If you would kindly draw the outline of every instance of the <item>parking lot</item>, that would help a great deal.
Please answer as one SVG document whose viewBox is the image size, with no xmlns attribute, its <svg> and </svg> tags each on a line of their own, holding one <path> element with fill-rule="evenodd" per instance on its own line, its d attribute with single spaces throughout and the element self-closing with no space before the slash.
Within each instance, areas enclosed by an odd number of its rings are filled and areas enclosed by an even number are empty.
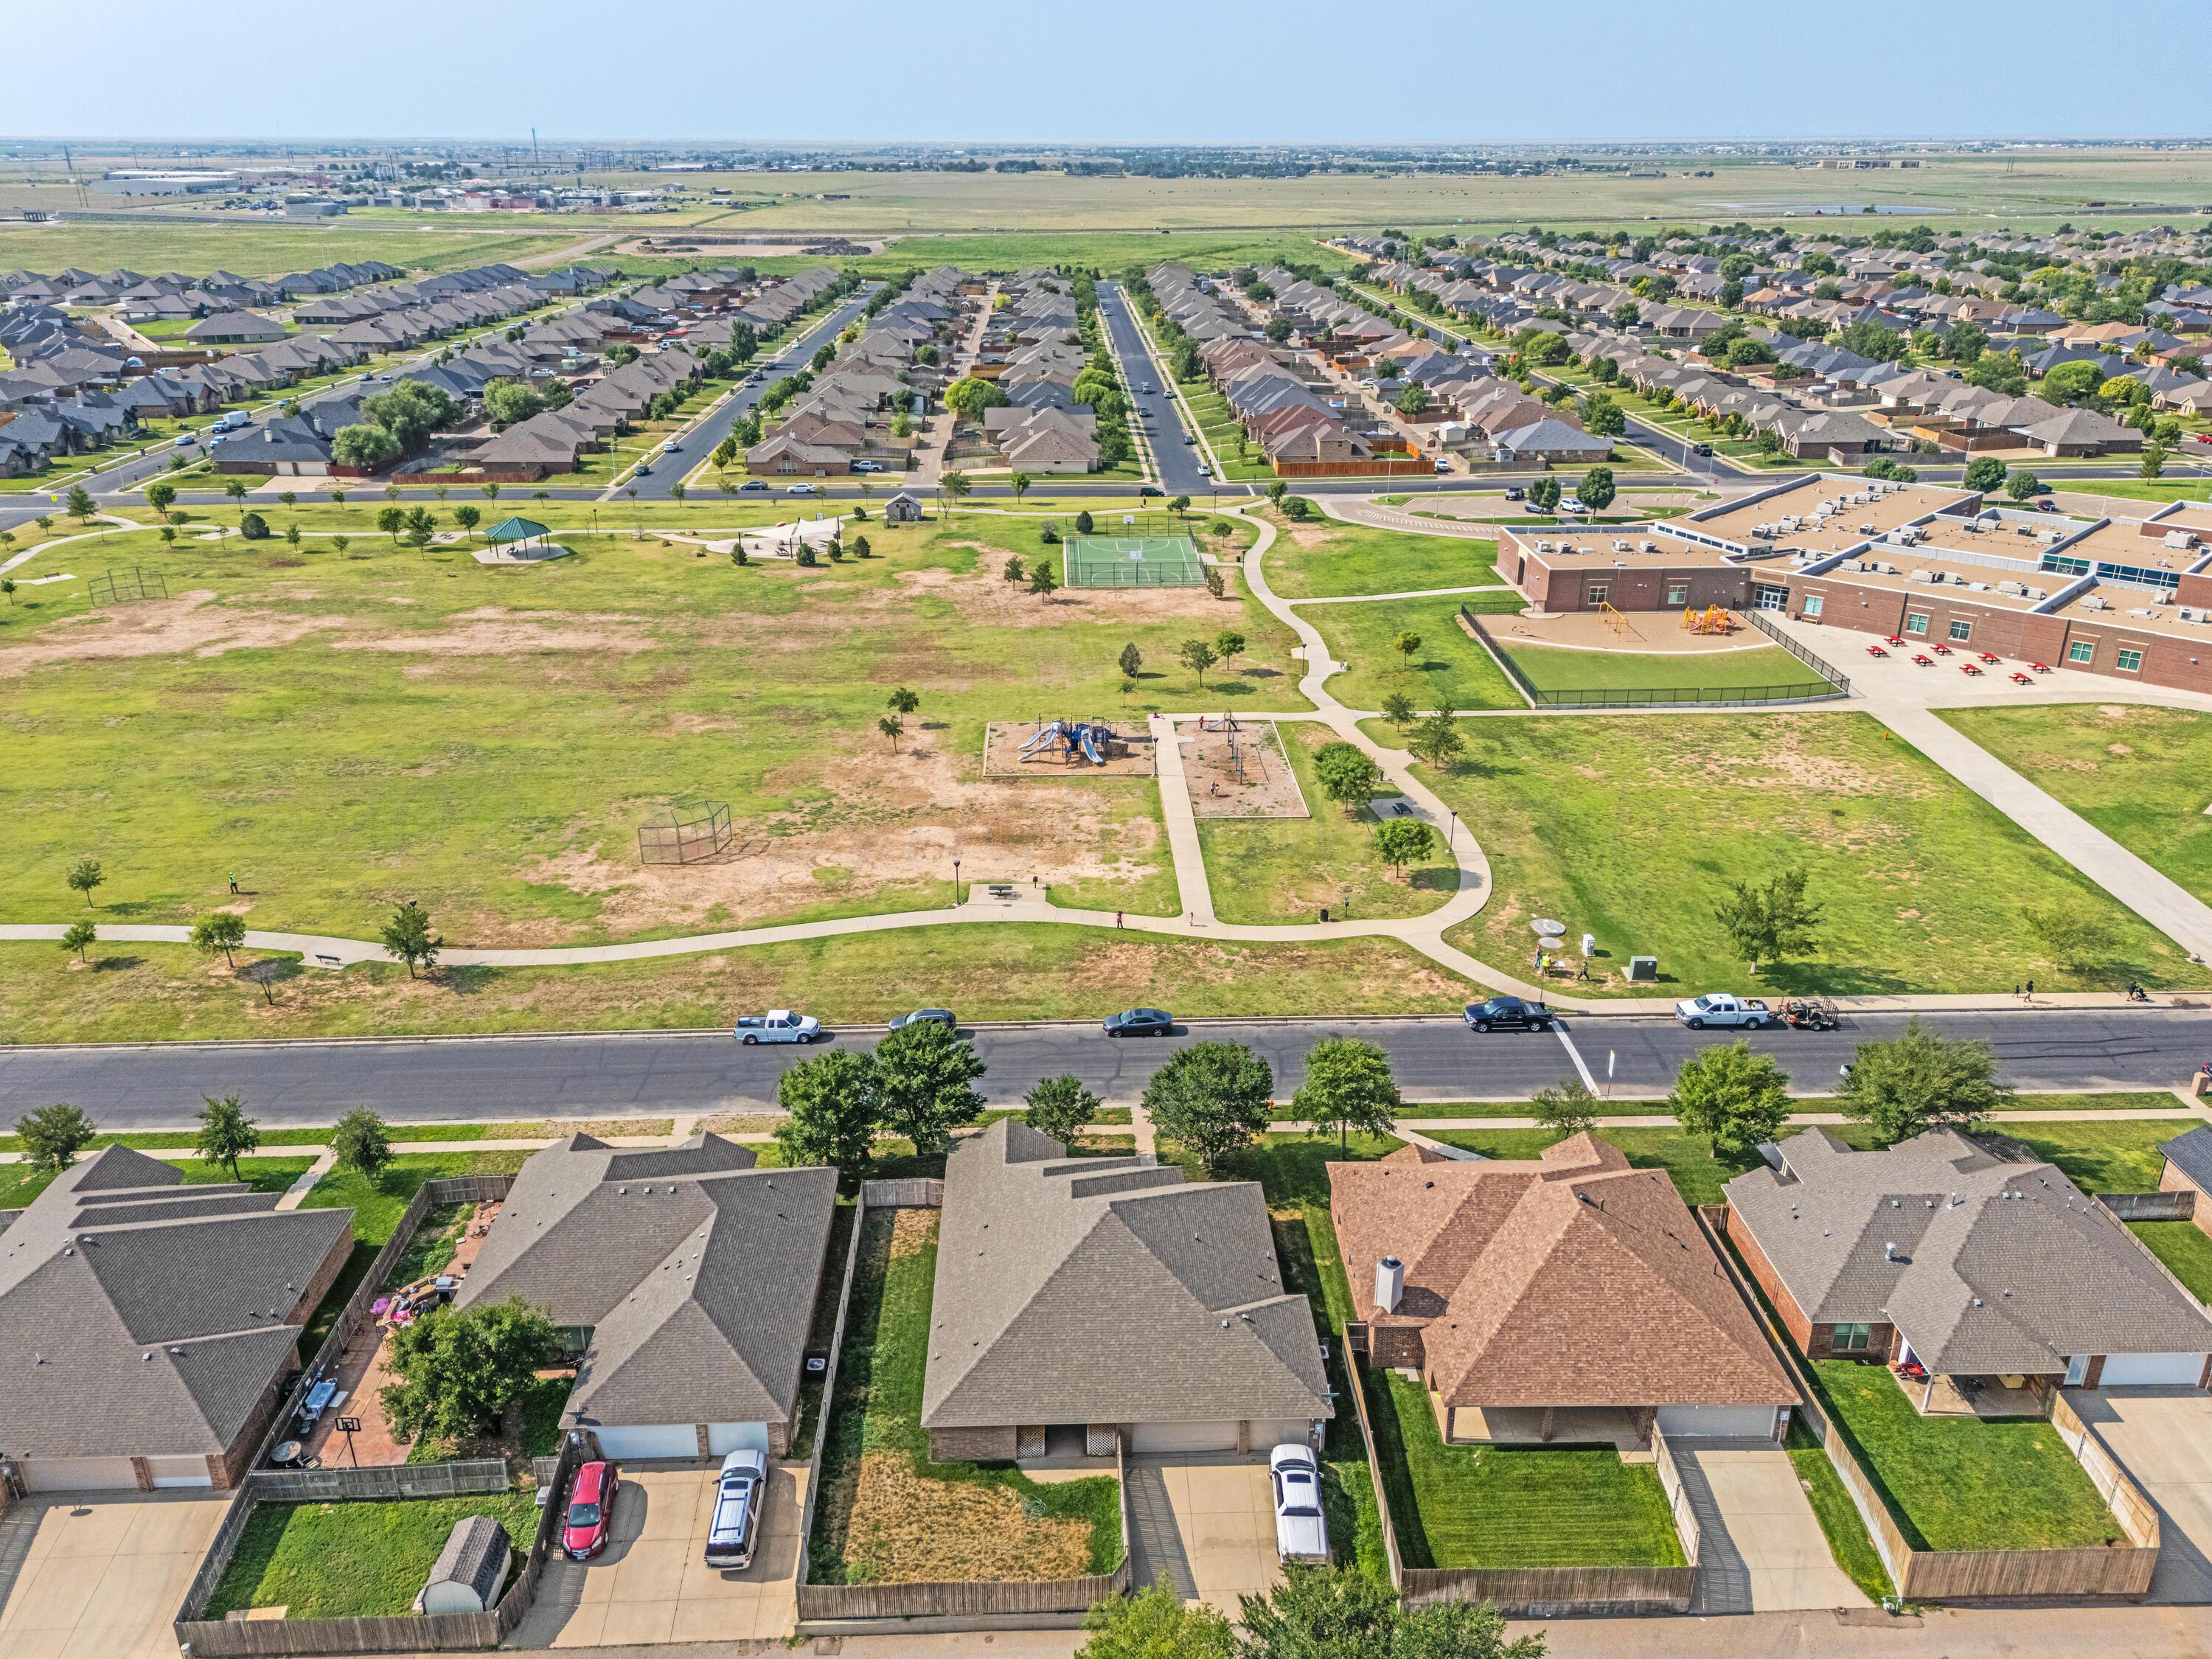
<svg viewBox="0 0 2212 1659">
<path fill-rule="evenodd" d="M 1139 1584 L 1165 1583 L 1187 1600 L 1202 1601 L 1234 1618 L 1241 1595 L 1264 1594 L 1279 1578 L 1271 1487 L 1265 1461 L 1229 1454 L 1133 1457 L 1128 1463 L 1134 1576 Z"/>
<path fill-rule="evenodd" d="M 2212 1398 L 2195 1390 L 2148 1389 L 2104 1390 L 2068 1390 L 2066 1397 L 2161 1512 L 2160 1552 L 2149 1599 L 2155 1603 L 2202 1603 L 2212 1601 Z"/>
<path fill-rule="evenodd" d="M 717 1470 L 712 1467 L 623 1472 L 608 1548 L 588 1564 L 559 1560 L 548 1564 L 536 1602 L 513 1638 L 514 1646 L 568 1648 L 786 1638 L 796 1621 L 795 1586 L 805 1468 L 775 1466 L 755 1562 L 741 1574 L 708 1568 L 702 1557 L 713 1510 Z"/>
<path fill-rule="evenodd" d="M 3 1518 L 6 1528 L 36 1527 L 0 1614 L 0 1652 L 10 1659 L 175 1659 L 173 1620 L 227 1510 L 228 1494 L 100 1495 L 97 1501 L 34 1500 L 10 1506 Z"/>
</svg>

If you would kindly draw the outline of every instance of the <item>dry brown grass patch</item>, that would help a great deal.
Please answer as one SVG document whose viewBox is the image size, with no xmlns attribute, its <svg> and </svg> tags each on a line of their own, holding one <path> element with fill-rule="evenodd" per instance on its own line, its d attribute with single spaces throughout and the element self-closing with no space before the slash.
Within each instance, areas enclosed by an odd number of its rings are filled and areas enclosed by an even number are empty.
<svg viewBox="0 0 2212 1659">
<path fill-rule="evenodd" d="M 855 1582 L 911 1583 L 1054 1579 L 1082 1577 L 1087 1570 L 1091 1528 L 1083 1520 L 1029 1516 L 1021 1498 L 1006 1487 L 974 1482 L 932 1480 L 919 1474 L 902 1453 L 873 1450 L 860 1459 L 846 1550 Z"/>
</svg>

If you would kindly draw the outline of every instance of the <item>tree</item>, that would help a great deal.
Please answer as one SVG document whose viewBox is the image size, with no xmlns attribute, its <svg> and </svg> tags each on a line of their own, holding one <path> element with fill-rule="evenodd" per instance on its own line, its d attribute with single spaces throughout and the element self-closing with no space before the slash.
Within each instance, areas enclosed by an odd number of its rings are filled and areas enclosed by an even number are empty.
<svg viewBox="0 0 2212 1659">
<path fill-rule="evenodd" d="M 149 505 L 160 514 L 166 515 L 177 499 L 177 490 L 173 485 L 163 481 L 157 481 L 148 485 L 144 493 Z"/>
<path fill-rule="evenodd" d="M 2018 471 L 2011 475 L 2005 486 L 2007 495 L 2015 501 L 2024 502 L 2043 493 L 2045 488 L 2039 477 L 2032 472 Z"/>
<path fill-rule="evenodd" d="M 350 544 L 350 538 L 343 534 L 336 534 L 331 537 L 331 544 L 334 550 L 342 556 L 345 553 Z"/>
<path fill-rule="evenodd" d="M 2103 369 L 2094 362 L 2074 361 L 2055 365 L 2044 378 L 2041 395 L 2047 402 L 2069 404 L 2081 403 L 2093 395 L 2105 377 Z"/>
<path fill-rule="evenodd" d="M 1029 585 L 1030 593 L 1048 600 L 1060 584 L 1051 559 L 1042 559 L 1030 569 Z"/>
<path fill-rule="evenodd" d="M 951 471 L 941 474 L 939 489 L 952 502 L 957 504 L 970 491 L 970 481 L 964 473 L 957 471 Z"/>
<path fill-rule="evenodd" d="M 2139 469 L 2141 477 L 2148 480 L 2159 478 L 2162 474 L 2166 457 L 2165 450 L 2159 445 L 2154 442 L 2145 444 L 2142 451 Z"/>
<path fill-rule="evenodd" d="M 404 522 L 404 513 L 397 506 L 387 506 L 379 511 L 375 524 L 380 532 L 386 533 L 396 544 L 399 532 Z"/>
<path fill-rule="evenodd" d="M 969 376 L 957 380 L 946 387 L 942 396 L 945 405 L 957 415 L 969 420 L 981 420 L 984 409 L 1007 404 L 1011 401 L 1007 394 L 993 383 Z"/>
<path fill-rule="evenodd" d="M 1401 631 L 1392 641 L 1393 647 L 1400 653 L 1405 666 L 1409 667 L 1413 655 L 1422 648 L 1423 638 L 1418 632 Z"/>
<path fill-rule="evenodd" d="M 1117 665 L 1124 678 L 1133 680 L 1138 678 L 1142 666 L 1143 658 L 1139 647 L 1133 641 L 1126 644 L 1117 658 Z"/>
<path fill-rule="evenodd" d="M 1614 307 L 1608 316 L 1615 329 L 1626 330 L 1638 326 L 1641 319 L 1641 307 L 1635 301 L 1624 301 Z"/>
<path fill-rule="evenodd" d="M 2061 966 L 2083 974 L 2101 964 L 2118 944 L 2118 934 L 2106 914 L 2059 901 L 2024 908 L 2021 915 L 2025 927 L 2044 956 Z"/>
<path fill-rule="evenodd" d="M 496 431 L 527 420 L 544 410 L 544 399 L 534 388 L 515 380 L 501 378 L 487 382 L 483 390 L 482 403 Z"/>
<path fill-rule="evenodd" d="M 902 685 L 895 689 L 888 696 L 886 706 L 899 714 L 911 714 L 918 709 L 921 700 L 918 694 Z"/>
<path fill-rule="evenodd" d="M 1310 1124 L 1316 1134 L 1332 1126 L 1339 1128 L 1340 1153 L 1347 1148 L 1349 1130 L 1356 1127 L 1364 1133 L 1387 1134 L 1395 1126 L 1396 1114 L 1402 1103 L 1385 1051 L 1376 1044 L 1358 1038 L 1330 1037 L 1316 1042 L 1307 1056 L 1305 1079 L 1292 1097 L 1292 1115 Z"/>
<path fill-rule="evenodd" d="M 1504 1619 L 1490 1603 L 1442 1602 L 1415 1609 L 1404 1608 L 1388 1583 L 1358 1571 L 1292 1565 L 1266 1596 L 1243 1595 L 1238 1616 L 1246 1635 L 1238 1650 L 1240 1659 L 1543 1659 L 1546 1638 L 1539 1633 L 1505 1642 Z"/>
<path fill-rule="evenodd" d="M 972 1121 L 986 1103 L 969 1085 L 988 1069 L 970 1042 L 948 1026 L 933 1021 L 916 1021 L 890 1033 L 878 1046 L 874 1055 L 879 1121 L 886 1128 L 907 1136 L 921 1156 L 936 1156 L 949 1149 L 953 1128 Z"/>
<path fill-rule="evenodd" d="M 264 517 L 258 512 L 247 511 L 242 514 L 240 523 L 240 533 L 246 541 L 256 541 L 267 538 L 270 533 L 268 523 Z"/>
<path fill-rule="evenodd" d="M 1465 739 L 1449 711 L 1439 710 L 1422 720 L 1415 728 L 1409 744 L 1414 754 L 1440 771 L 1449 770 L 1457 756 L 1465 750 Z"/>
<path fill-rule="evenodd" d="M 1025 1097 L 1030 1127 L 1064 1144 L 1072 1144 L 1082 1129 L 1094 1120 L 1103 1103 L 1073 1075 L 1061 1075 L 1041 1080 Z"/>
<path fill-rule="evenodd" d="M 1191 503 L 1191 498 L 1187 495 L 1179 495 L 1169 500 L 1168 507 L 1171 514 L 1178 518 L 1188 514 Z"/>
<path fill-rule="evenodd" d="M 65 499 L 65 511 L 81 522 L 87 520 L 94 514 L 95 508 L 92 496 L 82 484 L 71 485 Z"/>
<path fill-rule="evenodd" d="M 38 1175 L 58 1175 L 68 1169 L 79 1152 L 90 1144 L 98 1133 L 97 1125 L 80 1108 L 69 1104 L 55 1104 L 27 1113 L 16 1121 L 15 1127 L 28 1168 Z"/>
<path fill-rule="evenodd" d="M 1217 1173 L 1228 1156 L 1250 1145 L 1272 1121 L 1273 1072 L 1267 1063 L 1243 1044 L 1227 1042 L 1204 1042 L 1178 1051 L 1160 1068 L 1145 1091 L 1143 1103 L 1158 1133 L 1196 1156 L 1209 1177 Z"/>
<path fill-rule="evenodd" d="M 1016 471 L 1010 477 L 1010 488 L 1018 504 L 1034 482 L 1033 478 L 1024 472 Z"/>
<path fill-rule="evenodd" d="M 855 1176 L 865 1171 L 870 1161 L 879 1114 L 874 1058 L 859 1051 L 839 1049 L 802 1062 L 785 1071 L 778 1083 L 778 1101 L 787 1115 L 774 1131 L 787 1163 L 793 1166 L 828 1165 Z"/>
<path fill-rule="evenodd" d="M 443 941 L 433 934 L 428 917 L 419 903 L 411 900 L 397 907 L 379 933 L 383 948 L 394 959 L 403 961 L 409 968 L 410 979 L 416 977 L 417 968 L 434 969 Z"/>
<path fill-rule="evenodd" d="M 481 510 L 471 504 L 464 504 L 453 509 L 453 516 L 456 522 L 465 532 L 472 532 L 482 520 Z"/>
<path fill-rule="evenodd" d="M 1225 671 L 1234 672 L 1234 659 L 1248 649 L 1248 642 L 1244 635 L 1232 630 L 1223 630 L 1213 641 L 1212 645 Z"/>
<path fill-rule="evenodd" d="M 349 1110 L 335 1124 L 330 1145 L 337 1165 L 362 1175 L 374 1184 L 393 1157 L 387 1127 L 379 1115 L 364 1106 Z"/>
<path fill-rule="evenodd" d="M 1218 659 L 1212 647 L 1202 640 L 1189 639 L 1183 641 L 1178 648 L 1178 659 L 1196 675 L 1200 687 L 1203 689 L 1205 671 L 1215 665 Z"/>
<path fill-rule="evenodd" d="M 2011 1102 L 2014 1091 L 1997 1080 L 1996 1060 L 1987 1043 L 1975 1040 L 1951 1040 L 1914 1018 L 1898 1039 L 1858 1045 L 1837 1102 L 1845 1117 L 1868 1123 L 1886 1144 L 1937 1127 L 1968 1128 Z"/>
<path fill-rule="evenodd" d="M 97 941 L 97 925 L 91 921 L 81 919 L 70 925 L 65 930 L 59 942 L 65 951 L 74 951 L 88 966 L 88 949 L 90 945 Z"/>
<path fill-rule="evenodd" d="M 1985 455 L 1975 459 L 1967 465 L 1962 483 L 1965 489 L 1985 494 L 1992 493 L 2003 484 L 2008 470 L 2005 462 L 1996 457 Z"/>
<path fill-rule="evenodd" d="M 1545 513 L 1551 513 L 1558 505 L 1563 491 L 1558 477 L 1547 474 L 1534 480 L 1528 488 L 1527 499 Z"/>
<path fill-rule="evenodd" d="M 878 719 L 876 727 L 889 739 L 895 755 L 898 750 L 899 741 L 902 738 L 905 728 L 903 720 L 897 714 L 888 714 Z"/>
<path fill-rule="evenodd" d="M 218 911 L 207 914 L 195 920 L 190 930 L 190 943 L 204 955 L 223 954 L 228 965 L 235 967 L 234 951 L 243 946 L 246 930 L 244 918 L 235 913 Z"/>
<path fill-rule="evenodd" d="M 380 1390 L 380 1399 L 394 1435 L 401 1439 L 461 1442 L 496 1432 L 507 1411 L 535 1386 L 537 1371 L 561 1357 L 565 1349 L 559 1331 L 545 1311 L 515 1297 L 499 1304 L 467 1309 L 438 1308 L 391 1332 L 386 1340 L 385 1363 L 396 1381 Z"/>
<path fill-rule="evenodd" d="M 418 549 L 427 548 L 435 534 L 435 516 L 428 509 L 419 505 L 407 509 L 404 520 L 406 541 Z"/>
<path fill-rule="evenodd" d="M 1824 907 L 1806 896 L 1807 872 L 1802 866 L 1794 866 L 1777 872 L 1762 884 L 1747 882 L 1732 883 L 1728 895 L 1714 913 L 1727 937 L 1755 976 L 1761 963 L 1772 963 L 1809 949 L 1816 941 Z"/>
<path fill-rule="evenodd" d="M 1418 380 L 1409 381 L 1391 401 L 1400 413 L 1409 417 L 1416 417 L 1426 412 L 1432 401 L 1431 391 L 1426 385 Z"/>
<path fill-rule="evenodd" d="M 1408 865 L 1426 859 L 1433 848 L 1433 833 L 1429 824 L 1416 817 L 1401 817 L 1389 818 L 1375 826 L 1372 839 L 1376 852 L 1396 874 Z"/>
<path fill-rule="evenodd" d="M 1313 763 L 1316 778 L 1327 797 L 1354 812 L 1377 794 L 1383 782 L 1382 769 L 1364 750 L 1350 742 L 1339 739 L 1324 744 L 1315 755 Z"/>
<path fill-rule="evenodd" d="M 1600 1103 L 1589 1086 L 1577 1074 L 1538 1091 L 1532 1099 L 1532 1115 L 1542 1127 L 1565 1137 L 1595 1127 Z"/>
<path fill-rule="evenodd" d="M 238 1158 L 257 1151 L 263 1139 L 257 1125 L 246 1115 L 240 1097 L 234 1094 L 219 1097 L 207 1097 L 198 1117 L 200 1125 L 194 1144 L 198 1157 L 204 1162 L 226 1165 L 234 1182 L 239 1179 Z"/>
<path fill-rule="evenodd" d="M 635 344 L 625 342 L 617 343 L 609 349 L 605 355 L 606 363 L 611 368 L 622 368 L 638 360 L 641 353 Z"/>
<path fill-rule="evenodd" d="M 1156 1583 L 1133 1595 L 1112 1597 L 1094 1605 L 1087 1613 L 1083 1628 L 1091 1634 L 1076 1659 L 1236 1659 L 1237 1645 L 1232 1627 L 1224 1614 L 1205 1604 L 1186 1604 L 1170 1586 Z"/>
<path fill-rule="evenodd" d="M 92 893 L 106 880 L 100 862 L 96 859 L 88 855 L 81 858 L 68 872 L 65 879 L 69 887 L 83 894 L 89 908 L 93 905 Z"/>
<path fill-rule="evenodd" d="M 1393 690 L 1386 693 L 1382 700 L 1381 709 L 1382 715 L 1401 731 L 1415 718 L 1416 708 L 1410 696 L 1402 690 Z"/>
<path fill-rule="evenodd" d="M 1585 429 L 1595 436 L 1620 436 L 1626 432 L 1626 416 L 1618 403 L 1607 392 L 1593 392 L 1583 402 L 1583 413 Z"/>
<path fill-rule="evenodd" d="M 1682 1065 L 1668 1102 L 1685 1132 L 1708 1137 L 1717 1152 L 1740 1158 L 1762 1141 L 1771 1139 L 1784 1124 L 1790 1111 L 1787 1076 L 1770 1056 L 1753 1052 L 1747 1041 L 1740 1038 L 1729 1045 L 1703 1047 Z"/>
<path fill-rule="evenodd" d="M 1002 579 L 1010 583 L 1019 583 L 1025 580 L 1026 572 L 1024 562 L 1018 556 L 1010 555 L 1002 568 Z"/>
<path fill-rule="evenodd" d="M 1087 509 L 1079 509 L 1075 516 L 1074 524 L 1076 534 L 1087 536 L 1094 532 L 1094 522 Z"/>
<path fill-rule="evenodd" d="M 370 422 L 342 426 L 332 437 L 332 459 L 340 465 L 369 472 L 379 471 L 399 458 L 402 451 L 399 441 L 385 428 Z"/>
<path fill-rule="evenodd" d="M 1586 471 L 1577 486 L 1577 494 L 1583 504 L 1593 512 L 1601 512 L 1614 501 L 1616 494 L 1616 487 L 1613 468 L 1603 465 L 1595 465 Z"/>
</svg>

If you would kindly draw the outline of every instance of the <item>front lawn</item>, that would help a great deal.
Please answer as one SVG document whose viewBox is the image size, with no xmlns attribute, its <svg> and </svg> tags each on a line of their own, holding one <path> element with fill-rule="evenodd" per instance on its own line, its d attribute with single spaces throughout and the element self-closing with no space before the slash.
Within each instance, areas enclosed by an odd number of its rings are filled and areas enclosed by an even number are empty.
<svg viewBox="0 0 2212 1659">
<path fill-rule="evenodd" d="M 1754 687 L 1774 697 L 1816 695 L 1830 689 L 1827 683 L 1786 651 L 1771 646 L 1699 653 L 1619 653 L 1547 647 L 1518 641 L 1500 646 L 1516 665 L 1540 691 L 1613 693 L 1656 690 L 1674 694 L 1703 690 L 1740 696 Z"/>
<path fill-rule="evenodd" d="M 1356 709 L 1377 709 L 1389 693 L 1403 692 L 1421 709 L 1523 709 L 1528 704 L 1481 644 L 1467 634 L 1458 621 L 1461 597 L 1434 598 L 1306 606 L 1301 617 L 1320 631 L 1334 659 L 1346 665 L 1346 672 L 1331 678 L 1327 688 L 1339 701 Z M 1522 609 L 1526 603 L 1518 594 L 1475 595 L 1466 599 L 1471 610 Z M 1399 649 L 1396 641 L 1409 633 L 1419 640 L 1410 654 Z"/>
<path fill-rule="evenodd" d="M 2119 1525 L 2051 1424 L 2041 1419 L 1985 1419 L 1965 1416 L 1923 1417 L 1885 1366 L 1830 1359 L 1811 1364 L 1817 1390 L 1870 1475 L 1910 1545 L 1927 1551 L 2087 1547 L 2125 1541 Z"/>
<path fill-rule="evenodd" d="M 239 1166 L 239 1182 L 259 1192 L 283 1192 L 311 1166 L 312 1159 L 300 1158 L 242 1158 Z M 0 1165 L 0 1209 L 15 1209 L 27 1206 L 52 1182 L 53 1176 L 34 1172 L 25 1164 Z M 183 1172 L 184 1184 L 229 1183 L 233 1179 L 227 1167 L 195 1159 L 172 1160 Z"/>
<path fill-rule="evenodd" d="M 1119 1485 L 1110 1475 L 1040 1486 L 1012 1465 L 932 1462 L 921 1417 L 939 1217 L 934 1209 L 871 1212 L 864 1225 L 823 1449 L 820 1496 L 809 1547 L 812 1582 L 839 1584 L 1061 1578 L 1111 1572 L 1122 1559 Z"/>
<path fill-rule="evenodd" d="M 1741 717 L 1644 714 L 1462 721 L 1466 751 L 1455 769 L 1428 781 L 1479 833 L 1497 885 L 1492 902 L 1449 938 L 1479 957 L 1520 970 L 1529 962 L 1529 920 L 1552 916 L 1598 938 L 1596 994 L 1677 994 L 1744 983 L 1745 966 L 1714 915 L 1734 881 L 1761 882 L 1788 865 L 1801 865 L 1823 915 L 1815 948 L 1796 959 L 1762 964 L 1753 988 L 1769 994 L 1990 991 L 2031 978 L 2049 989 L 2110 988 L 2132 976 L 2153 986 L 2205 982 L 2177 946 L 1871 719 L 1852 713 L 1790 711 Z M 2109 957 L 2087 971 L 2059 969 L 2028 939 L 2022 910 L 2056 902 L 2110 927 Z M 1644 953 L 1658 957 L 1657 986 L 1628 983 L 1628 958 Z"/>
<path fill-rule="evenodd" d="M 231 1561 L 201 1617 L 218 1621 L 235 1609 L 282 1607 L 290 1620 L 403 1615 L 409 1613 L 456 1522 L 469 1516 L 489 1515 L 500 1520 L 518 1557 L 528 1554 L 539 1518 L 532 1492 L 514 1492 L 444 1499 L 260 1504 L 249 1518 Z"/>
<path fill-rule="evenodd" d="M 2055 1165 L 2087 1193 L 2147 1192 L 2157 1189 L 2165 1162 L 2159 1146 L 2184 1132 L 2187 1123 L 2172 1119 L 2056 1121 L 2008 1121 L 1990 1126 L 1989 1133 L 2020 1142 L 2038 1157 Z"/>
</svg>

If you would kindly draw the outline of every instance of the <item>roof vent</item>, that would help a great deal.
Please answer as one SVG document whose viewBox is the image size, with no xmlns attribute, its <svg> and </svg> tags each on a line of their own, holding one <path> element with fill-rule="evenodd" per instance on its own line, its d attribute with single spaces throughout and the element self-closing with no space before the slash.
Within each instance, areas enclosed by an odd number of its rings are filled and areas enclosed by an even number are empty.
<svg viewBox="0 0 2212 1659">
<path fill-rule="evenodd" d="M 1376 1265 L 1375 1284 L 1375 1301 L 1381 1312 L 1396 1313 L 1402 1298 L 1404 1279 L 1404 1265 L 1399 1258 L 1393 1255 L 1383 1256 Z"/>
</svg>

